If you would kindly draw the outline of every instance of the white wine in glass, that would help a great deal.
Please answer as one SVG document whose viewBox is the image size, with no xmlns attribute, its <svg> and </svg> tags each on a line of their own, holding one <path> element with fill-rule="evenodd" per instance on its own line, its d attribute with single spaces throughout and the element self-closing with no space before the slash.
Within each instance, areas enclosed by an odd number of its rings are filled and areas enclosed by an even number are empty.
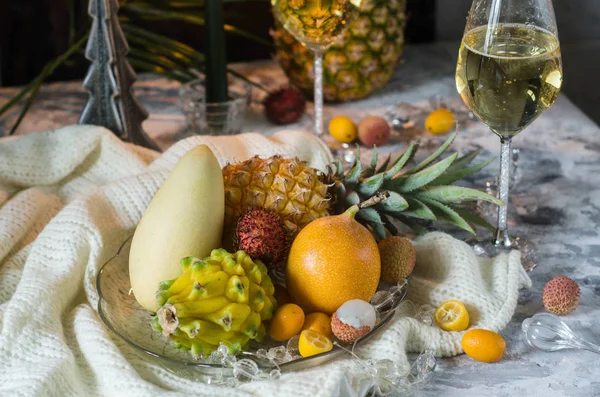
<svg viewBox="0 0 600 397">
<path fill-rule="evenodd" d="M 459 53 L 456 78 L 458 91 L 466 105 L 494 132 L 501 137 L 512 137 L 521 131 L 553 104 L 559 93 L 562 82 L 562 71 L 559 41 L 555 35 L 542 29 L 521 24 L 501 24 L 493 27 L 483 26 L 474 29 L 465 35 Z M 491 41 L 486 46 L 486 39 Z"/>
<path fill-rule="evenodd" d="M 459 53 L 456 72 L 456 83 L 458 92 L 469 109 L 501 139 L 501 149 L 499 198 L 506 204 L 498 209 L 498 223 L 491 245 L 482 248 L 491 255 L 499 248 L 516 247 L 507 232 L 507 205 L 509 196 L 510 152 L 511 139 L 529 125 L 555 102 L 562 84 L 562 64 L 556 23 L 551 0 L 531 0 L 525 1 L 503 0 L 474 0 L 468 18 Z"/>
<path fill-rule="evenodd" d="M 323 122 L 323 85 L 322 81 L 323 69 L 323 53 L 343 31 L 348 24 L 352 11 L 360 7 L 361 0 L 271 0 L 275 16 L 279 20 L 283 27 L 315 54 L 314 82 L 315 88 L 314 93 L 315 115 L 315 133 L 319 136 L 323 134 L 324 127 Z"/>
</svg>

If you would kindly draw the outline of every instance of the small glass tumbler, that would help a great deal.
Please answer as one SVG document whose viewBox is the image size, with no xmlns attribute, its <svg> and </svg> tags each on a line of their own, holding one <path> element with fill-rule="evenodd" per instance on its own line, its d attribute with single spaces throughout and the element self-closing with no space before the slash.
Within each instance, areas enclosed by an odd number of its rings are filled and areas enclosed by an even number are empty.
<svg viewBox="0 0 600 397">
<path fill-rule="evenodd" d="M 183 84 L 180 90 L 180 95 L 186 119 L 187 134 L 194 135 L 232 135 L 240 133 L 246 112 L 251 99 L 252 87 L 248 81 L 235 76 L 228 75 L 228 84 L 229 102 L 206 103 L 204 77 Z"/>
</svg>

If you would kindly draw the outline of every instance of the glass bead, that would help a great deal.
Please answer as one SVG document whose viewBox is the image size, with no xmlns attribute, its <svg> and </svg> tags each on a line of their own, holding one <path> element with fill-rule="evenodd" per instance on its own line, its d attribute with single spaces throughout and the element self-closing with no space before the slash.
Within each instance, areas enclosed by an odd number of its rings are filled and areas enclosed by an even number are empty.
<svg viewBox="0 0 600 397">
<path fill-rule="evenodd" d="M 416 367 L 416 378 L 421 381 L 425 379 L 434 368 L 436 364 L 436 361 L 432 349 L 427 349 L 417 357 L 415 365 Z"/>
<path fill-rule="evenodd" d="M 249 359 L 243 359 L 238 361 L 233 364 L 233 374 L 236 379 L 241 382 L 246 382 L 258 380 L 260 376 L 260 370 L 255 362 Z"/>
<path fill-rule="evenodd" d="M 221 355 L 223 357 L 224 357 L 229 354 L 229 349 L 226 345 L 222 344 L 221 343 L 217 350 Z"/>
<path fill-rule="evenodd" d="M 392 360 L 386 359 L 381 359 L 383 360 L 378 360 L 375 364 L 377 371 L 378 376 L 384 378 L 392 377 L 393 376 L 397 376 L 398 370 L 397 366 Z"/>
<path fill-rule="evenodd" d="M 281 378 L 281 374 L 280 370 L 277 369 L 273 369 L 269 374 L 269 378 L 272 380 L 277 380 Z"/>
<path fill-rule="evenodd" d="M 435 311 L 435 309 L 430 305 L 425 304 L 420 307 L 415 316 L 416 319 L 422 322 L 427 325 L 431 326 L 433 322 L 433 318 Z"/>
<path fill-rule="evenodd" d="M 267 359 L 267 351 L 268 350 L 260 348 L 262 349 L 258 349 L 255 354 L 257 358 L 262 359 Z"/>
<path fill-rule="evenodd" d="M 293 357 L 298 356 L 299 354 L 299 335 L 294 336 L 288 340 L 287 347 L 287 352 Z"/>
<path fill-rule="evenodd" d="M 223 366 L 228 367 L 233 367 L 237 361 L 237 359 L 234 355 L 227 353 L 228 354 L 224 356 L 221 361 Z"/>
</svg>

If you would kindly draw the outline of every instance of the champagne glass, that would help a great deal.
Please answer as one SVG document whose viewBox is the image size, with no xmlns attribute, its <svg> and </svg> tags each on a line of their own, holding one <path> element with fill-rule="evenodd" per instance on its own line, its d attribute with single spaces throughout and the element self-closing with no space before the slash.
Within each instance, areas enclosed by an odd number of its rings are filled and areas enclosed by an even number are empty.
<svg viewBox="0 0 600 397">
<path fill-rule="evenodd" d="M 282 24 L 285 29 L 315 54 L 314 75 L 315 134 L 321 136 L 324 132 L 323 109 L 323 53 L 348 24 L 351 11 L 360 7 L 361 0 L 271 0 L 275 16 Z"/>
<path fill-rule="evenodd" d="M 558 96 L 562 83 L 562 67 L 557 28 L 551 0 L 474 0 L 468 18 L 459 52 L 456 73 L 457 90 L 467 107 L 500 138 L 501 147 L 499 187 L 499 198 L 506 204 L 498 208 L 498 223 L 491 243 L 479 247 L 491 256 L 500 249 L 514 248 L 523 245 L 523 239 L 511 240 L 507 230 L 507 208 L 509 193 L 511 150 L 511 139 L 524 129 L 551 106 Z"/>
</svg>

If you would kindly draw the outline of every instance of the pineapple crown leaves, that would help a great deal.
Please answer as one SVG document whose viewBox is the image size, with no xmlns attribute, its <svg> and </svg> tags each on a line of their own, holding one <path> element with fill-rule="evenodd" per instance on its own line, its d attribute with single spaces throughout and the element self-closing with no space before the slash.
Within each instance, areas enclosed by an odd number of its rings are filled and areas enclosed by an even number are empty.
<svg viewBox="0 0 600 397">
<path fill-rule="evenodd" d="M 478 171 L 494 160 L 493 158 L 471 166 L 479 151 L 472 151 L 461 157 L 456 152 L 440 159 L 458 134 L 454 133 L 430 155 L 412 168 L 406 169 L 418 150 L 419 142 L 414 142 L 393 162 L 390 155 L 378 167 L 378 154 L 375 146 L 368 167 L 364 167 L 360 160 L 360 147 L 358 147 L 356 159 L 348 172 L 344 174 L 342 163 L 339 159 L 329 167 L 329 177 L 334 179 L 331 185 L 336 198 L 336 213 L 343 212 L 346 208 L 363 201 L 381 191 L 386 191 L 390 194 L 387 199 L 370 208 L 361 210 L 357 215 L 357 219 L 370 228 L 380 240 L 390 234 L 394 235 L 399 232 L 393 222 L 401 222 L 418 233 L 427 229 L 423 226 L 435 220 L 447 222 L 475 234 L 476 226 L 491 228 L 489 224 L 460 206 L 465 203 L 480 200 L 486 201 L 499 205 L 503 204 L 499 199 L 475 189 L 451 184 Z"/>
</svg>

